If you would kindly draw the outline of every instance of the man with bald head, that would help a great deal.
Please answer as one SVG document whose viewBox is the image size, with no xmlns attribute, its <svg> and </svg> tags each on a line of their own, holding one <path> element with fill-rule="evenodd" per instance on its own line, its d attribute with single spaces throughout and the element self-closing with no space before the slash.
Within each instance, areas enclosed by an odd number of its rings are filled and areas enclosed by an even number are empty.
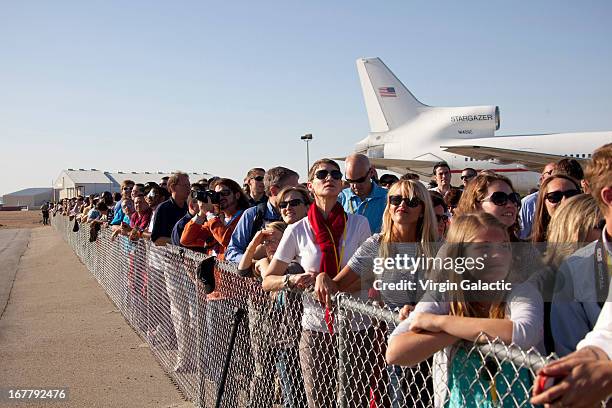
<svg viewBox="0 0 612 408">
<path fill-rule="evenodd" d="M 530 235 L 535 212 L 535 208 L 539 194 L 536 192 L 528 195 L 523 198 L 521 202 L 521 206 L 519 214 L 519 222 L 521 230 L 519 234 L 519 239 L 527 239 Z M 552 162 L 546 165 L 542 171 L 539 180 L 540 185 L 549 177 L 551 176 L 556 167 L 556 163 Z"/>
<path fill-rule="evenodd" d="M 382 224 L 382 218 L 386 204 L 387 190 L 377 185 L 372 179 L 375 174 L 375 170 L 371 165 L 369 159 L 364 154 L 354 154 L 347 157 L 345 163 L 346 173 L 345 177 L 349 187 L 343 190 L 339 196 L 338 200 L 342 205 L 346 212 L 365 216 L 368 220 L 372 234 L 380 232 Z"/>
</svg>

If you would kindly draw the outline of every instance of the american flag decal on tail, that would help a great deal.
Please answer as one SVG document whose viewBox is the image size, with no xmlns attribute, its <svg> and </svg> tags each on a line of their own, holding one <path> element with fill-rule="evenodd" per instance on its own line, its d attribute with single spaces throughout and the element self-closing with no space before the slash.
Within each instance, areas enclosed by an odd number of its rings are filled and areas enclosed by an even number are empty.
<svg viewBox="0 0 612 408">
<path fill-rule="evenodd" d="M 394 87 L 379 87 L 378 90 L 381 97 L 397 97 L 396 92 Z"/>
</svg>

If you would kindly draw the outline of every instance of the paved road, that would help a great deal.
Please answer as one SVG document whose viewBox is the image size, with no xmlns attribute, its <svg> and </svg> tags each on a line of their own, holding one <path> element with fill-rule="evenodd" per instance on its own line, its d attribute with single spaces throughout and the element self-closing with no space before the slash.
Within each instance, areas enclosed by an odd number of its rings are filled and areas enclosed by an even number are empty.
<svg viewBox="0 0 612 408">
<path fill-rule="evenodd" d="M 31 229 L 0 229 L 0 315 L 1 317 L 5 309 L 12 286 L 19 261 L 27 247 L 30 236 Z"/>
<path fill-rule="evenodd" d="M 0 231 L 0 275 L 2 293 L 6 292 L 15 275 L 11 293 L 0 322 L 0 387 L 69 387 L 70 401 L 48 406 L 77 407 L 189 407 L 194 406 L 184 401 L 176 388 L 162 370 L 149 350 L 117 311 L 102 289 L 58 234 L 52 228 L 38 228 L 31 231 L 28 244 L 27 234 L 22 231 Z M 0 401 L 0 406 L 44 406 L 40 404 L 8 404 Z"/>
</svg>

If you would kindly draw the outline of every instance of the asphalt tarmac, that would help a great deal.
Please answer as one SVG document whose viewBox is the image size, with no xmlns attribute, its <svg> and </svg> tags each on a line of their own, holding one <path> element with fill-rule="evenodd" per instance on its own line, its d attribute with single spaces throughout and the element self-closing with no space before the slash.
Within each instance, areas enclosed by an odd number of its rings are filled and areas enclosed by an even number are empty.
<svg viewBox="0 0 612 408">
<path fill-rule="evenodd" d="M 29 229 L 0 230 L 0 330 L 0 389 L 7 393 L 7 388 L 68 388 L 68 401 L 53 403 L 49 401 L 19 402 L 0 399 L 0 407 L 52 406 L 71 407 L 193 407 L 182 396 L 158 364 L 149 349 L 128 325 L 99 285 L 56 231 L 49 227 Z"/>
</svg>

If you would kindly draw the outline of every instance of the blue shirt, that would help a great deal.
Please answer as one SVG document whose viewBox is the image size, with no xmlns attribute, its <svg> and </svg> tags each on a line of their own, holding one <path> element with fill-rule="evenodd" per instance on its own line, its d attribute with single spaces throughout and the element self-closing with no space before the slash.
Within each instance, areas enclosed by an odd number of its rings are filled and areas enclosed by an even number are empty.
<svg viewBox="0 0 612 408">
<path fill-rule="evenodd" d="M 349 188 L 344 189 L 339 196 L 338 199 L 347 213 L 357 214 L 365 216 L 368 220 L 370 228 L 372 233 L 379 233 L 382 226 L 382 218 L 386 206 L 387 190 L 379 186 L 374 182 L 372 182 L 372 189 L 369 195 L 363 201 Z"/>
<path fill-rule="evenodd" d="M 181 246 L 180 241 L 182 234 L 187 223 L 195 216 L 188 212 L 175 224 L 172 231 L 171 240 L 172 245 Z"/>
<path fill-rule="evenodd" d="M 555 352 L 562 357 L 576 350 L 577 344 L 594 328 L 602 309 L 597 301 L 596 274 L 594 258 L 598 241 L 594 241 L 567 257 L 557 272 L 550 317 L 552 334 L 555 344 Z M 606 258 L 612 257 L 612 248 L 607 238 L 605 227 L 601 239 L 606 252 Z"/>
<path fill-rule="evenodd" d="M 176 224 L 188 211 L 188 204 L 185 202 L 183 207 L 179 207 L 172 197 L 160 204 L 156 209 L 154 219 L 151 235 L 151 241 L 154 242 L 161 237 L 166 237 L 171 239 L 173 230 Z"/>
<path fill-rule="evenodd" d="M 521 208 L 519 214 L 519 222 L 521 230 L 519 236 L 520 239 L 524 240 L 528 238 L 531 233 L 532 226 L 534 217 L 535 209 L 538 197 L 538 191 L 523 198 L 521 202 Z"/>
<path fill-rule="evenodd" d="M 253 223 L 256 217 L 257 211 L 257 205 L 246 210 L 238 222 L 232 234 L 231 240 L 225 252 L 225 260 L 233 262 L 239 263 L 251 239 Z M 264 214 L 264 225 L 270 222 L 281 220 L 281 216 L 268 200 L 266 204 L 266 211 Z"/>
<path fill-rule="evenodd" d="M 115 206 L 114 212 L 114 216 L 111 222 L 110 221 L 110 225 L 119 225 L 122 221 L 124 218 L 124 214 L 122 208 L 122 204 L 123 200 L 120 200 Z"/>
</svg>

